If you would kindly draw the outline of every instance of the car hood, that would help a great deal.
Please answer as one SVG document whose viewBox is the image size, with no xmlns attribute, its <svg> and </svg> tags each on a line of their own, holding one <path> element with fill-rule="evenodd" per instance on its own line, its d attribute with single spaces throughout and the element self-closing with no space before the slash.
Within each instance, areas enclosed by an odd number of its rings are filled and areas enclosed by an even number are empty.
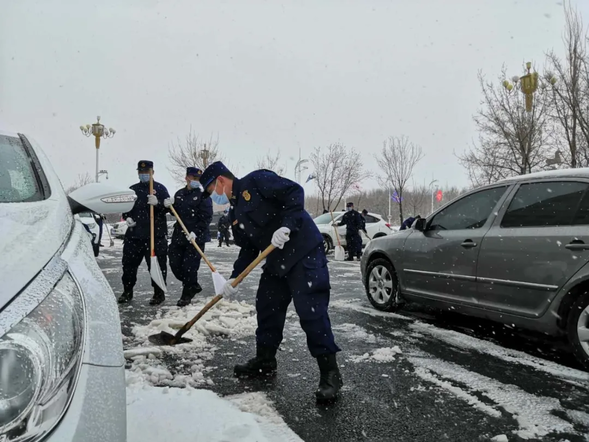
<svg viewBox="0 0 589 442">
<path fill-rule="evenodd" d="M 64 195 L 54 192 L 51 198 L 40 202 L 22 203 L 0 203 L 0 275 L 2 275 L 2 285 L 0 289 L 0 310 L 30 282 L 59 250 L 69 236 L 72 229 L 73 218 L 70 208 Z"/>
</svg>

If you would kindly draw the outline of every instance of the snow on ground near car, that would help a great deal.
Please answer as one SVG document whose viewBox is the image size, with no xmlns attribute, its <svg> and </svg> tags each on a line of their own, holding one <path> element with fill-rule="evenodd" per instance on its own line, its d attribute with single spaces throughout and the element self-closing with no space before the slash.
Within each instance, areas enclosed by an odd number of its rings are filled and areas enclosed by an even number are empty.
<svg viewBox="0 0 589 442">
<path fill-rule="evenodd" d="M 250 393 L 222 398 L 210 391 L 188 388 L 159 388 L 146 384 L 143 377 L 128 372 L 127 377 L 127 424 L 128 442 L 160 442 L 164 440 L 176 440 L 218 442 L 231 442 L 235 441 L 246 442 L 297 442 L 301 440 L 284 422 L 265 395 L 261 393 Z"/>
</svg>

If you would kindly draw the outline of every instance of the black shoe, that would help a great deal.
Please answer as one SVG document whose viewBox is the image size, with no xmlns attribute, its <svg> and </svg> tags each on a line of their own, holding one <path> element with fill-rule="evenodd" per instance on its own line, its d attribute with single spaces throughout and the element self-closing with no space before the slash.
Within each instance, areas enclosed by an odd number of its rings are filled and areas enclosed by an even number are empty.
<svg viewBox="0 0 589 442">
<path fill-rule="evenodd" d="M 218 247 L 221 248 L 222 246 L 222 244 L 219 244 Z"/>
<path fill-rule="evenodd" d="M 177 306 L 182 307 L 189 305 L 194 296 L 202 291 L 202 287 L 197 283 L 196 285 L 192 286 L 184 286 L 181 298 L 177 301 Z"/>
<path fill-rule="evenodd" d="M 321 355 L 317 359 L 320 371 L 320 382 L 316 393 L 316 398 L 318 402 L 327 402 L 334 401 L 337 397 L 339 391 L 343 385 L 343 381 L 337 363 L 336 354 Z"/>
<path fill-rule="evenodd" d="M 258 347 L 256 357 L 251 359 L 246 364 L 239 364 L 234 367 L 234 375 L 237 377 L 260 377 L 275 374 L 277 369 L 277 362 L 275 357 L 276 353 L 276 349 L 265 347 Z"/>
<path fill-rule="evenodd" d="M 164 302 L 165 300 L 165 295 L 163 291 L 160 287 L 156 286 L 154 289 L 154 294 L 150 301 L 149 300 L 149 305 L 158 305 Z"/>
<path fill-rule="evenodd" d="M 125 290 L 122 295 L 118 298 L 118 303 L 121 304 L 129 303 L 133 298 L 133 290 Z"/>
<path fill-rule="evenodd" d="M 354 261 L 354 258 L 353 257 L 349 257 L 344 261 Z"/>
</svg>

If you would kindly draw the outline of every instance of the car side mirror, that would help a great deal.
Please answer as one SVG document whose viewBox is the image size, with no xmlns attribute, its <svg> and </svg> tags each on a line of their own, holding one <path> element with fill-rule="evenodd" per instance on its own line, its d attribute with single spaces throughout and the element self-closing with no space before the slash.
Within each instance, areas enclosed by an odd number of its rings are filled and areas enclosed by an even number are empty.
<svg viewBox="0 0 589 442">
<path fill-rule="evenodd" d="M 414 229 L 422 232 L 425 231 L 426 225 L 426 219 L 422 218 L 415 220 L 414 225 Z"/>
<path fill-rule="evenodd" d="M 137 197 L 133 190 L 103 183 L 90 183 L 71 192 L 68 196 L 68 201 L 73 214 L 90 211 L 101 214 L 124 213 L 129 212 L 133 207 Z"/>
</svg>

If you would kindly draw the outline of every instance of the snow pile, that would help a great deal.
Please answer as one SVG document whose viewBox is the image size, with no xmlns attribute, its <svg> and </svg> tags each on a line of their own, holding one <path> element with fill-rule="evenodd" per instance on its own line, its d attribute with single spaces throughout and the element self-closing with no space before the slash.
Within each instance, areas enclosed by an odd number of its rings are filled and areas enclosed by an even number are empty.
<svg viewBox="0 0 589 442">
<path fill-rule="evenodd" d="M 350 339 L 358 340 L 369 343 L 376 343 L 376 337 L 372 334 L 368 333 L 365 329 L 355 324 L 347 323 L 335 325 L 331 328 L 339 335 L 341 334 Z"/>
<path fill-rule="evenodd" d="M 395 356 L 402 353 L 401 349 L 397 346 L 392 347 L 376 349 L 372 354 L 366 353 L 360 356 L 352 356 L 349 360 L 356 363 L 370 361 L 380 363 L 386 363 L 395 361 Z"/>
<path fill-rule="evenodd" d="M 148 342 L 148 337 L 163 331 L 173 334 L 200 311 L 204 305 L 204 301 L 184 309 L 173 307 L 158 312 L 158 317 L 146 325 L 137 325 L 133 328 L 134 340 L 140 347 L 125 349 L 125 357 L 133 362 L 129 371 L 134 375 L 140 376 L 153 385 L 177 387 L 196 387 L 213 383 L 204 376 L 207 370 L 204 366 L 205 362 L 212 359 L 215 351 L 214 336 L 222 336 L 226 339 L 235 340 L 255 334 L 256 324 L 256 318 L 254 314 L 254 308 L 250 305 L 243 303 L 221 301 L 206 313 L 184 336 L 193 342 L 172 346 L 155 347 Z M 180 373 L 171 373 L 161 359 L 167 356 L 171 356 L 181 360 Z"/>
<path fill-rule="evenodd" d="M 243 394 L 229 400 L 221 398 L 213 392 L 188 388 L 159 388 L 146 385 L 140 378 L 130 373 L 127 377 L 127 422 L 128 442 L 160 442 L 166 440 L 176 440 L 218 442 L 273 442 L 278 441 L 291 442 L 301 442 L 300 438 L 289 429 L 266 396 L 261 393 Z"/>
</svg>

